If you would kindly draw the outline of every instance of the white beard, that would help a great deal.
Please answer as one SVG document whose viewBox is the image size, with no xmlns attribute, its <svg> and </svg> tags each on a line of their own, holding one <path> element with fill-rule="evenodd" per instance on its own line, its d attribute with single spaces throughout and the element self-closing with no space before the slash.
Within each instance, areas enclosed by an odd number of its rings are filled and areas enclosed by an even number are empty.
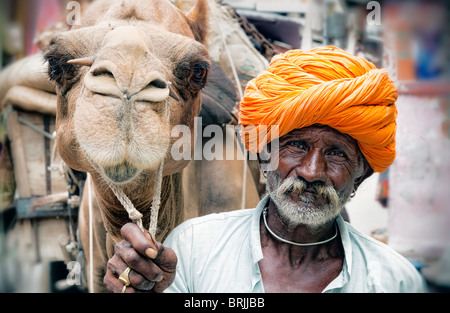
<svg viewBox="0 0 450 313">
<path fill-rule="evenodd" d="M 312 196 L 308 196 L 303 194 L 307 184 L 300 179 L 288 178 L 283 181 L 276 173 L 267 174 L 267 185 L 270 197 L 277 207 L 281 217 L 288 227 L 295 227 L 301 224 L 307 225 L 311 231 L 315 232 L 319 230 L 329 222 L 336 218 L 347 201 L 350 195 L 339 195 L 333 187 L 329 186 L 319 186 L 315 187 L 316 191 L 316 195 Z M 302 204 L 304 203 L 308 204 L 313 202 L 317 198 L 322 198 L 326 199 L 326 204 L 315 206 Z M 292 193 L 300 197 L 302 202 L 295 201 L 288 195 Z"/>
</svg>

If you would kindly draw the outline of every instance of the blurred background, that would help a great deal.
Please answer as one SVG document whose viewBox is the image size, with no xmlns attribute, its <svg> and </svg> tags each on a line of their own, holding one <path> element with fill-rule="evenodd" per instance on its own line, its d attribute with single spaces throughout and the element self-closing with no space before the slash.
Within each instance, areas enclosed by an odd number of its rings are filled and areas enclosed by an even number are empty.
<svg viewBox="0 0 450 313">
<path fill-rule="evenodd" d="M 256 52 L 267 62 L 277 53 L 292 49 L 309 49 L 322 45 L 333 45 L 369 60 L 379 67 L 386 68 L 399 89 L 397 131 L 397 156 L 393 165 L 384 173 L 374 175 L 362 185 L 346 208 L 349 222 L 365 233 L 389 245 L 409 259 L 424 276 L 431 292 L 450 292 L 450 24 L 450 1 L 392 1 L 336 0 L 226 0 L 222 1 L 208 0 L 215 3 L 249 40 Z M 22 124 L 15 128 L 6 126 L 7 103 L 3 103 L 0 130 L 0 292 L 28 291 L 33 292 L 52 292 L 83 291 L 75 285 L 68 285 L 66 277 L 78 274 L 78 268 L 70 267 L 67 255 L 75 252 L 70 246 L 76 236 L 76 200 L 63 195 L 63 202 L 55 201 L 45 207 L 31 203 L 37 199 L 67 193 L 66 182 L 47 173 L 51 158 L 51 143 Z M 39 53 L 39 44 L 46 41 L 46 30 L 64 28 L 76 20 L 74 1 L 82 8 L 90 1 L 38 0 L 0 0 L 0 64 L 4 67 L 27 56 Z M 29 115 L 29 121 L 38 118 L 40 126 L 50 135 L 54 129 L 54 120 Z M 237 62 L 239 78 L 243 86 L 254 74 L 245 71 L 245 54 L 242 63 Z M 10 146 L 11 138 L 19 134 L 22 139 L 22 152 L 10 153 L 19 148 Z M 192 1 L 172 1 L 182 10 L 192 6 Z M 21 277 L 34 277 L 33 284 L 22 283 Z M 19 153 L 26 155 L 25 160 L 18 160 Z M 229 24 L 224 24 L 221 29 L 226 33 Z M 29 188 L 24 192 L 24 183 Z M 78 260 L 76 255 L 70 258 Z"/>
</svg>

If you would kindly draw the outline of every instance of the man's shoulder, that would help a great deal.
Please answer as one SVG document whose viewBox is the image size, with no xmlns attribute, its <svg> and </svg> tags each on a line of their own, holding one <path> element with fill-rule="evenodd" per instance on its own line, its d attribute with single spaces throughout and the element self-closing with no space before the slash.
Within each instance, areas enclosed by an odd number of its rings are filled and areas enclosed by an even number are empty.
<svg viewBox="0 0 450 313">
<path fill-rule="evenodd" d="M 379 278 L 384 277 L 386 281 L 396 282 L 400 291 L 421 291 L 423 284 L 423 280 L 414 265 L 398 252 L 386 244 L 377 240 L 358 230 L 346 223 L 352 245 L 352 249 L 354 260 L 353 262 L 359 261 L 360 262 L 364 261 L 366 267 L 365 274 L 369 278 L 373 277 L 373 281 L 383 280 Z M 385 284 L 381 281 L 379 281 L 380 285 Z"/>
<path fill-rule="evenodd" d="M 185 221 L 175 228 L 169 236 L 170 237 L 179 236 L 188 233 L 192 235 L 200 236 L 204 235 L 210 237 L 217 233 L 221 233 L 225 230 L 228 232 L 241 228 L 242 224 L 250 224 L 256 209 L 241 209 L 232 211 L 218 213 L 214 213 L 190 219 Z"/>
<path fill-rule="evenodd" d="M 229 211 L 227 212 L 213 213 L 198 217 L 193 218 L 186 221 L 181 224 L 177 228 L 201 227 L 211 223 L 226 223 L 230 222 L 235 219 L 250 218 L 253 216 L 255 209 L 238 209 L 240 210 Z"/>
<path fill-rule="evenodd" d="M 392 262 L 397 262 L 402 265 L 413 268 L 413 265 L 404 257 L 391 247 L 384 243 L 375 239 L 364 233 L 356 229 L 348 223 L 346 223 L 350 238 L 351 238 L 352 246 L 353 249 L 358 249 L 368 256 L 371 256 L 379 260 L 384 258 L 388 259 Z"/>
</svg>

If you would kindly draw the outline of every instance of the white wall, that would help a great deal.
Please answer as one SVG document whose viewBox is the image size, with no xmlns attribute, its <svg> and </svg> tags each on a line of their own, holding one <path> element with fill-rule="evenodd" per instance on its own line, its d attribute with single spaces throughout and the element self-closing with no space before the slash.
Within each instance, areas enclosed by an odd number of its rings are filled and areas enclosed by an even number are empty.
<svg viewBox="0 0 450 313">
<path fill-rule="evenodd" d="M 381 228 L 386 228 L 388 224 L 388 209 L 382 207 L 382 206 L 376 199 L 376 195 L 377 185 L 379 177 L 379 173 L 375 173 L 360 185 L 356 193 L 355 197 L 350 200 L 346 206 L 347 212 L 349 216 L 350 222 L 355 228 L 369 235 L 373 230 Z"/>
</svg>

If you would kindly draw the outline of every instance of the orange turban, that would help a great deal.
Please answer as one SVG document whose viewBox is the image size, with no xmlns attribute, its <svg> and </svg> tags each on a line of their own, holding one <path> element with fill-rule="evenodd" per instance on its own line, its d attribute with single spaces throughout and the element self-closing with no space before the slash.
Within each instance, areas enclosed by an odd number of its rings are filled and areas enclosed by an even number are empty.
<svg viewBox="0 0 450 313">
<path fill-rule="evenodd" d="M 278 138 L 295 129 L 306 127 L 315 124 L 327 125 L 356 139 L 361 151 L 374 171 L 383 172 L 393 163 L 395 156 L 395 138 L 397 110 L 395 104 L 397 97 L 397 90 L 394 84 L 389 78 L 386 70 L 376 68 L 372 63 L 348 53 L 338 48 L 327 46 L 313 49 L 309 51 L 293 50 L 274 56 L 267 69 L 249 82 L 240 104 L 239 123 L 244 126 L 241 130 L 241 137 L 246 149 L 255 152 L 260 152 L 265 144 L 277 138 L 275 134 L 272 138 L 271 126 L 278 125 Z M 262 135 L 258 130 L 265 125 L 267 132 Z M 246 127 L 251 125 L 256 127 Z"/>
</svg>

